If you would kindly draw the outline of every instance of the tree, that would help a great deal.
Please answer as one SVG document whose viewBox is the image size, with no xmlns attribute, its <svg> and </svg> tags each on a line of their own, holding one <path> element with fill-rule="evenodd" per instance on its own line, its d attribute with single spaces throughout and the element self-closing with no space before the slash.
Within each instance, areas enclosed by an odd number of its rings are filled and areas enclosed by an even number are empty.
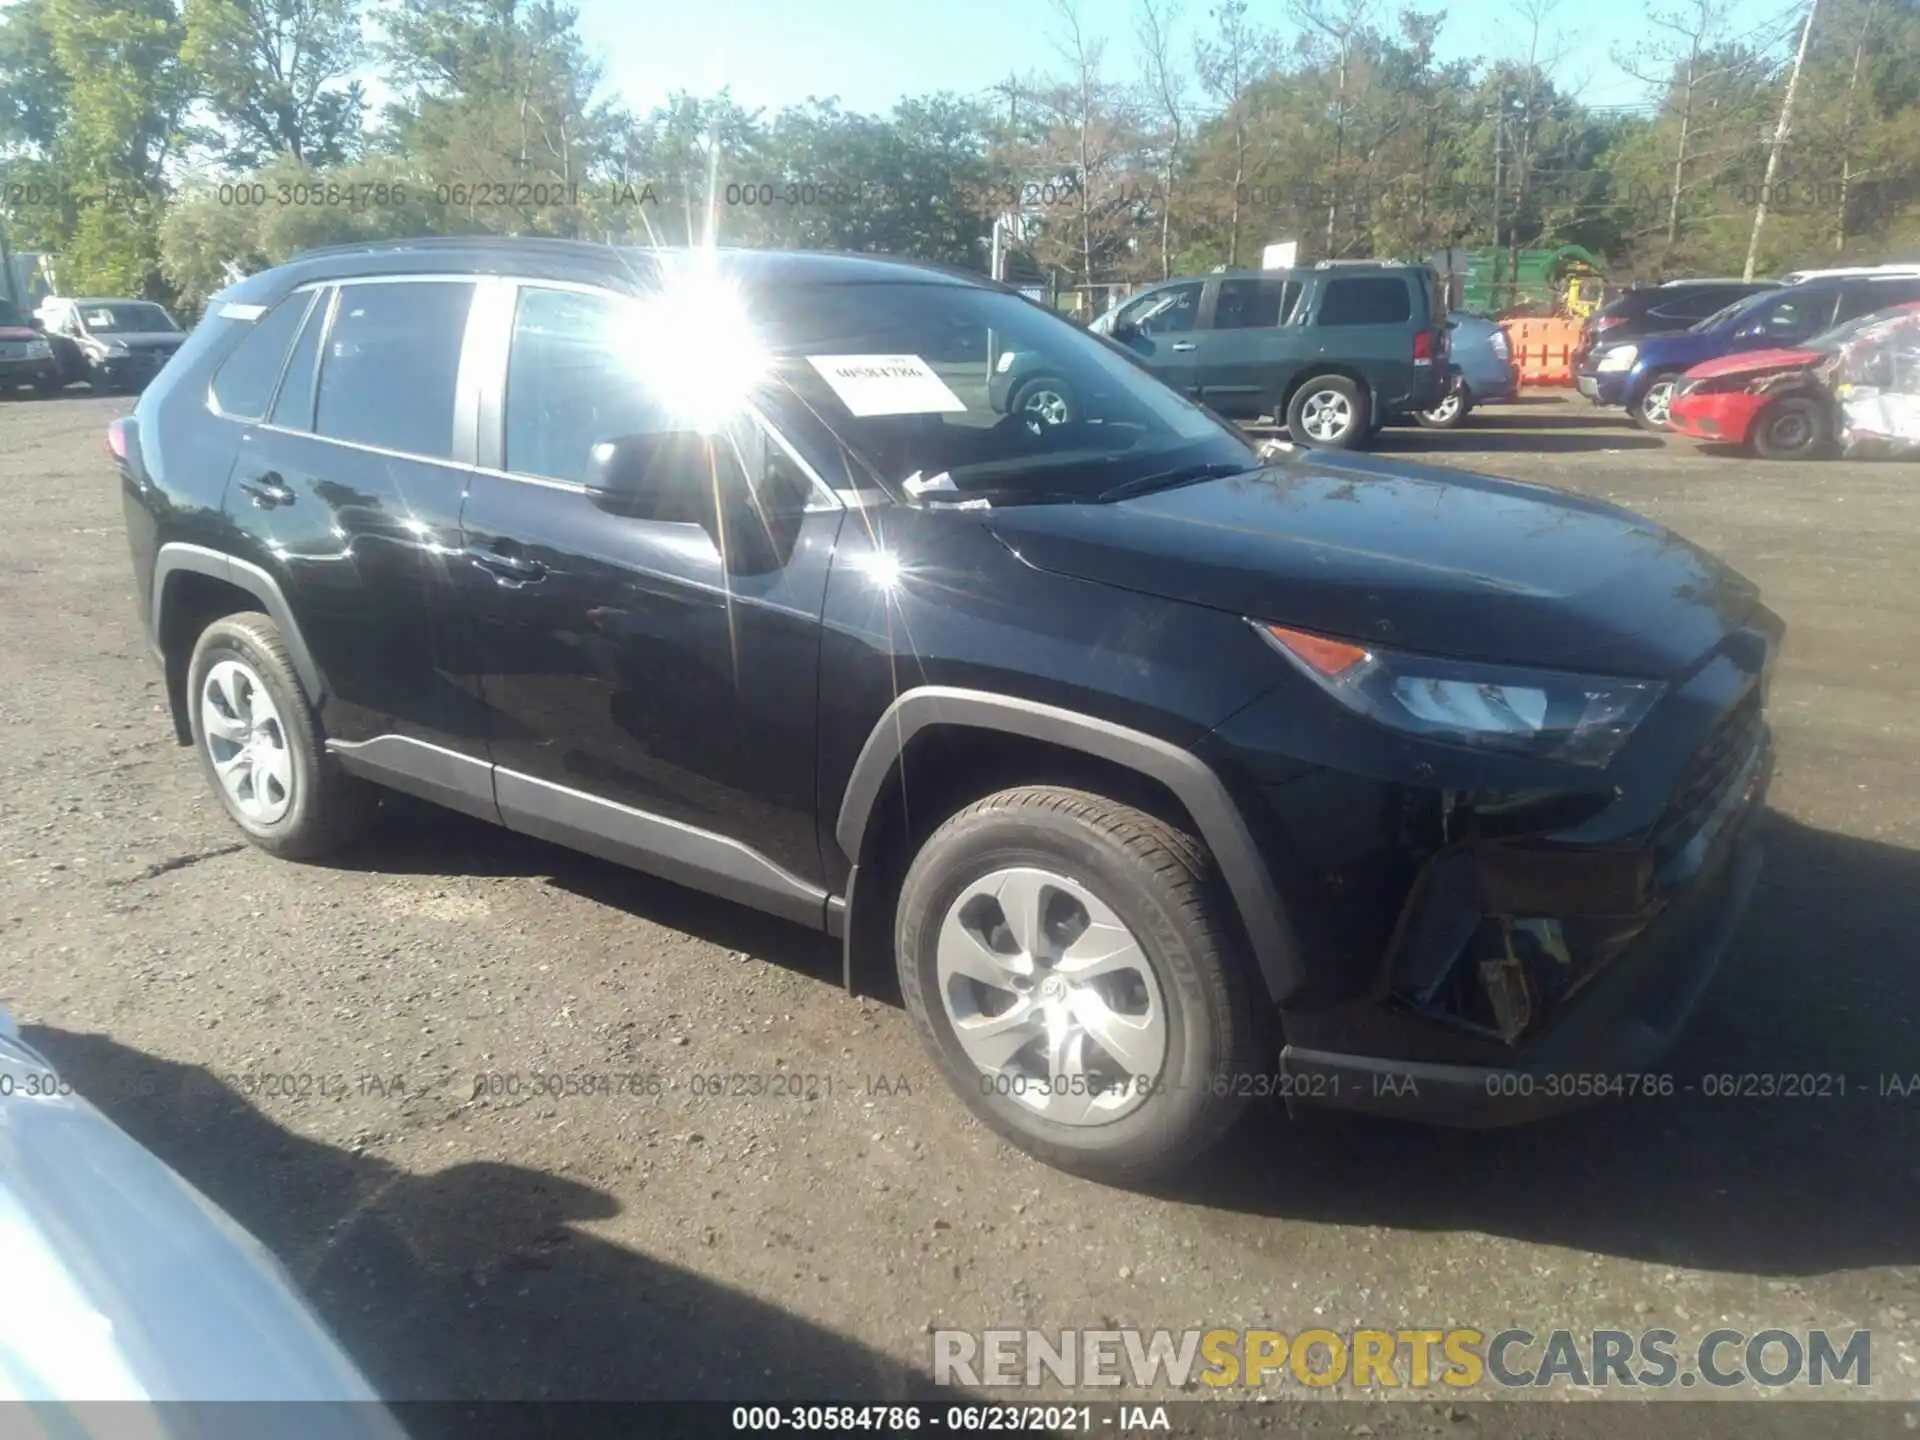
<svg viewBox="0 0 1920 1440">
<path fill-rule="evenodd" d="M 226 164 L 249 170 L 284 154 L 308 165 L 331 165 L 351 157 L 358 145 L 365 101 L 363 84 L 354 76 L 369 57 L 360 35 L 359 0 L 185 0 L 183 60 L 196 70 L 207 106 L 225 129 L 218 152 Z"/>
<path fill-rule="evenodd" d="M 1172 242 L 1175 189 L 1181 166 L 1185 160 L 1186 118 L 1186 81 L 1174 58 L 1174 31 L 1178 16 L 1178 0 L 1142 0 L 1137 32 L 1144 82 L 1149 108 L 1157 117 L 1160 132 L 1148 142 L 1159 151 L 1159 254 L 1161 278 L 1172 275 Z"/>
<path fill-rule="evenodd" d="M 1256 156 L 1256 126 L 1262 112 L 1264 95 L 1255 85 L 1275 70 L 1279 47 L 1272 34 L 1249 20 L 1247 0 L 1223 0 L 1212 12 L 1213 36 L 1196 41 L 1195 62 L 1199 86 L 1221 111 L 1215 148 L 1224 149 L 1226 161 L 1224 168 L 1226 207 L 1225 263 L 1230 267 L 1240 264 L 1243 198 L 1261 166 Z"/>
</svg>

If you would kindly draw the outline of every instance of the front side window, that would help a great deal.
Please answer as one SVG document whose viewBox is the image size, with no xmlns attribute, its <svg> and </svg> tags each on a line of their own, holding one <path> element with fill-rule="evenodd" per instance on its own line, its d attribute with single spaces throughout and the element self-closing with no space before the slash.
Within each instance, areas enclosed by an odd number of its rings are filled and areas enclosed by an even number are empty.
<svg viewBox="0 0 1920 1440">
<path fill-rule="evenodd" d="M 1299 282 L 1274 279 L 1231 279 L 1221 281 L 1216 301 L 1214 325 L 1216 329 L 1271 328 L 1279 326 L 1290 315 L 1301 288 Z"/>
<path fill-rule="evenodd" d="M 1116 328 L 1131 328 L 1141 333 L 1151 335 L 1181 333 L 1191 330 L 1196 323 L 1203 286 L 1197 283 L 1169 287 L 1146 296 L 1119 312 L 1115 322 Z"/>
<path fill-rule="evenodd" d="M 1412 306 L 1407 284 L 1394 276 L 1338 278 L 1327 281 L 1319 309 L 1318 323 L 1323 326 L 1350 326 L 1405 323 L 1412 318 Z"/>
<path fill-rule="evenodd" d="M 343 284 L 322 361 L 315 418 L 315 431 L 327 437 L 429 458 L 452 458 L 456 388 L 466 322 L 475 287 L 472 282 L 421 282 Z"/>
<path fill-rule="evenodd" d="M 255 420 L 264 417 L 285 358 L 312 298 L 309 292 L 289 295 L 255 323 L 217 371 L 211 386 L 215 402 L 222 413 L 238 419 Z"/>
<path fill-rule="evenodd" d="M 1784 339 L 1806 336 L 1826 327 L 1832 316 L 1835 296 L 1829 293 L 1822 295 L 1790 295 L 1774 298 L 1760 307 L 1750 319 L 1768 335 Z"/>
</svg>

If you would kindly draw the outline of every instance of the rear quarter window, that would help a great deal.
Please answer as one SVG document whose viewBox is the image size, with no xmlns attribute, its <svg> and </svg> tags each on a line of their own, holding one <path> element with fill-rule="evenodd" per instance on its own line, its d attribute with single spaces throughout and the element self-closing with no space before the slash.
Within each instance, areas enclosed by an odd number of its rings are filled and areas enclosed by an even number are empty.
<svg viewBox="0 0 1920 1440">
<path fill-rule="evenodd" d="M 265 416 L 288 351 L 313 298 L 309 291 L 290 295 L 253 323 L 249 331 L 220 366 L 212 382 L 213 399 L 221 412 L 237 419 L 256 420 Z"/>
<path fill-rule="evenodd" d="M 1322 326 L 1344 326 L 1404 324 L 1413 318 L 1412 298 L 1407 280 L 1397 276 L 1361 276 L 1330 279 L 1324 285 L 1316 322 Z"/>
</svg>

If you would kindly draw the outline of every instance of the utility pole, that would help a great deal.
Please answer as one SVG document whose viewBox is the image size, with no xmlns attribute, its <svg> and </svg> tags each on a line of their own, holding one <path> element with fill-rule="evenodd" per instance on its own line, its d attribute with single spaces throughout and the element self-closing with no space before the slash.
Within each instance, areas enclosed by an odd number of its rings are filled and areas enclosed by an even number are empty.
<svg viewBox="0 0 1920 1440">
<path fill-rule="evenodd" d="M 1810 0 L 1772 141 L 1756 207 L 1743 274 L 1743 280 L 1752 280 L 1755 271 L 1761 234 L 1768 211 L 1768 203 L 1778 167 L 1781 152 L 1790 133 L 1792 113 L 1798 83 L 1808 51 L 1819 0 Z"/>
<path fill-rule="evenodd" d="M 1504 135 L 1506 106 L 1504 82 L 1500 88 L 1494 120 L 1494 156 L 1492 228 L 1492 262 L 1493 272 L 1490 277 L 1489 302 L 1496 314 L 1500 310 L 1498 294 L 1501 248 L 1501 206 L 1503 185 Z"/>
</svg>

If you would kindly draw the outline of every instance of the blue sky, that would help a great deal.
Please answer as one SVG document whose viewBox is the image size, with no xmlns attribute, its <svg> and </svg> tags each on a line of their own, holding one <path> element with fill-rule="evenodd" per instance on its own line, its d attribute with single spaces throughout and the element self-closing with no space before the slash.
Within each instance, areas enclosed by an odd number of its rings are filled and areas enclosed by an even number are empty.
<svg viewBox="0 0 1920 1440">
<path fill-rule="evenodd" d="M 674 0 L 577 0 L 588 50 L 606 66 L 608 86 L 642 112 L 677 88 L 707 94 L 729 83 L 741 104 L 772 109 L 814 96 L 837 96 L 849 110 L 884 113 L 900 97 L 942 89 L 978 95 L 1010 74 L 1056 67 L 1054 11 L 1042 0 Z M 1643 0 L 1596 5 L 1590 0 L 1561 0 L 1548 21 L 1542 53 L 1562 55 L 1556 72 L 1564 85 L 1593 105 L 1631 104 L 1645 99 L 1645 89 L 1611 62 L 1612 49 L 1644 40 Z M 1444 55 L 1520 55 L 1526 36 L 1512 0 L 1453 0 L 1441 36 Z M 1083 23 L 1107 39 L 1107 69 L 1116 80 L 1137 74 L 1134 0 L 1081 0 Z M 1783 0 L 1734 0 L 1735 24 L 1742 28 L 1765 24 L 1787 13 Z M 1206 23 L 1211 0 L 1185 0 L 1179 52 L 1190 56 L 1193 34 Z M 1250 17 L 1290 33 L 1282 0 L 1253 0 Z M 1401 0 L 1380 0 L 1379 13 L 1391 16 Z"/>
</svg>

